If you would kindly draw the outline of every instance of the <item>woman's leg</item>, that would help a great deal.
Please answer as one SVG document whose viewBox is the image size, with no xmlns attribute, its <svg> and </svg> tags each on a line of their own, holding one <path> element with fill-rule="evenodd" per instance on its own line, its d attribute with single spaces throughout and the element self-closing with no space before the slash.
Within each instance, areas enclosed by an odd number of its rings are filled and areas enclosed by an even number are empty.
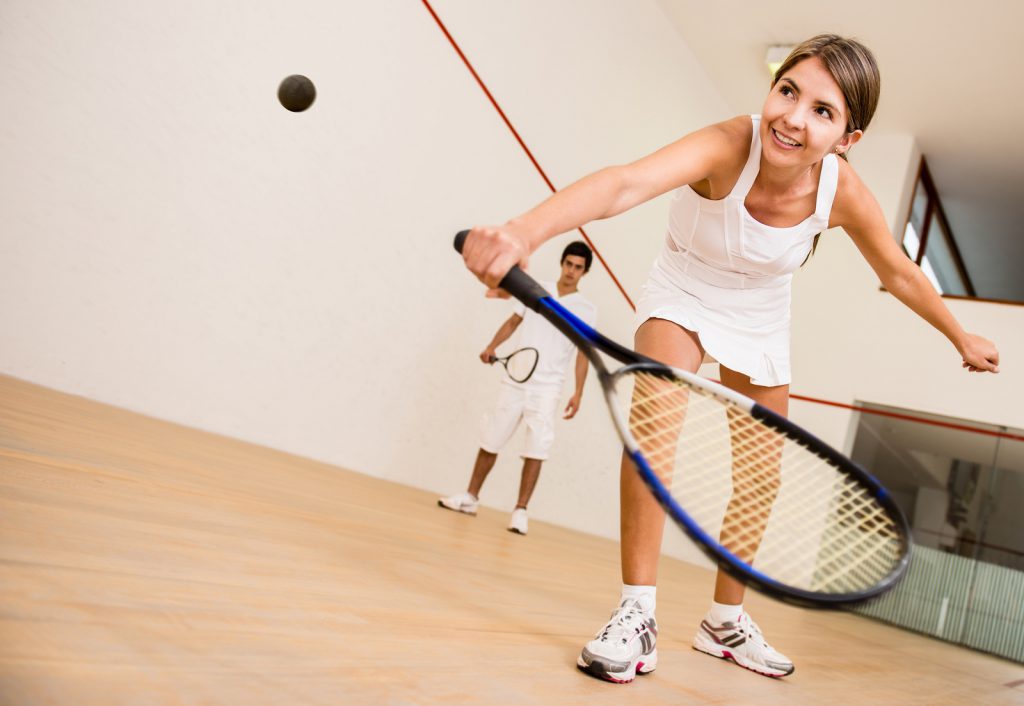
<svg viewBox="0 0 1024 706">
<path fill-rule="evenodd" d="M 759 404 L 783 416 L 788 415 L 789 385 L 766 387 L 753 384 L 748 376 L 720 366 L 721 382 L 728 387 L 754 400 Z M 742 604 L 745 591 L 743 584 L 719 569 L 716 580 L 714 599 L 717 603 L 735 605 Z M 781 442 L 780 440 L 779 456 L 762 459 L 752 467 L 745 467 L 734 461 L 734 476 L 758 472 L 764 479 L 765 473 L 758 467 L 766 463 L 774 464 L 776 475 L 781 457 Z M 761 529 L 753 528 L 756 534 L 762 533 L 771 507 L 767 507 L 763 523 L 753 522 Z M 738 501 L 742 504 L 739 494 L 735 494 L 729 505 Z M 727 547 L 730 541 L 724 535 L 722 541 Z M 741 551 L 741 557 L 751 561 L 753 557 L 743 557 Z M 728 531 L 723 529 L 723 535 Z"/>
<path fill-rule="evenodd" d="M 623 453 L 620 472 L 620 547 L 623 584 L 655 586 L 664 525 L 665 514 L 634 468 L 630 459 Z M 638 330 L 635 337 L 635 349 L 642 354 L 676 368 L 695 373 L 705 356 L 697 334 L 667 320 L 649 319 Z"/>
<path fill-rule="evenodd" d="M 621 563 L 624 586 L 619 605 L 610 619 L 584 647 L 577 661 L 579 668 L 596 677 L 620 683 L 632 681 L 635 676 L 653 671 L 657 664 L 655 605 L 655 587 L 665 514 L 645 485 L 629 459 L 623 454 L 620 477 Z M 704 353 L 696 334 L 665 320 L 651 319 L 644 323 L 636 333 L 635 347 L 638 352 L 672 366 L 694 372 L 700 366 Z M 659 442 L 658 456 L 674 456 L 674 448 L 682 422 L 681 417 L 667 422 L 660 418 L 654 418 L 639 394 L 635 393 L 630 412 L 630 424 L 634 431 L 661 432 L 678 427 L 675 434 L 664 434 L 665 442 Z M 655 463 L 654 472 L 671 472 L 671 467 L 661 470 Z"/>
<path fill-rule="evenodd" d="M 732 493 L 721 533 L 721 543 L 746 561 L 753 561 L 763 535 L 779 485 L 783 441 L 780 437 L 776 443 L 759 439 L 757 444 L 766 450 L 753 457 L 738 452 L 745 446 L 749 448 L 752 441 L 750 429 L 744 429 L 738 414 L 729 416 L 730 430 L 733 452 Z M 696 649 L 717 657 L 728 659 L 748 669 L 771 677 L 782 677 L 794 672 L 793 661 L 768 644 L 760 630 L 742 607 L 745 586 L 719 569 L 716 580 L 714 602 L 698 630 L 693 644 Z M 769 387 L 753 385 L 748 377 L 722 366 L 721 379 L 725 385 L 753 399 L 761 405 L 783 416 L 788 412 L 788 385 Z"/>
</svg>

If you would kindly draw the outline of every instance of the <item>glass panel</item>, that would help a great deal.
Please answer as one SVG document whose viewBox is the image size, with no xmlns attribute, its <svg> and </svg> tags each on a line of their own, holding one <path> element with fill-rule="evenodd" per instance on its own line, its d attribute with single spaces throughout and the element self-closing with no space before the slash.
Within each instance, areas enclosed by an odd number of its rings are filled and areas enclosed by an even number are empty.
<svg viewBox="0 0 1024 706">
<path fill-rule="evenodd" d="M 961 639 L 962 643 L 970 647 L 1024 662 L 1024 573 L 991 564 L 978 562 L 973 585 L 972 598 Z"/>
<path fill-rule="evenodd" d="M 947 293 L 937 276 L 935 271 L 927 257 L 924 257 L 921 262 L 921 269 L 937 291 L 941 294 Z"/>
<path fill-rule="evenodd" d="M 914 194 L 909 222 L 914 227 L 915 233 L 922 233 L 924 220 L 929 204 L 929 199 L 925 188 L 923 182 L 919 179 L 916 185 Z"/>
<path fill-rule="evenodd" d="M 908 578 L 883 597 L 855 611 L 947 640 L 1024 661 L 1024 518 L 1024 431 L 865 403 L 857 403 L 866 410 L 860 413 L 851 456 L 885 484 L 910 521 L 915 544 Z M 972 426 L 979 431 L 951 428 L 949 424 Z M 891 417 L 892 412 L 912 419 Z"/>
<path fill-rule="evenodd" d="M 969 528 L 978 536 L 972 552 L 977 568 L 961 640 L 965 645 L 1024 661 L 1024 526 L 1020 513 L 1024 503 L 1024 440 L 1002 437 L 996 439 L 996 455 L 991 467 L 979 475 L 978 499 L 976 503 L 976 514 Z M 1003 433 L 1021 434 L 1004 428 Z"/>
<path fill-rule="evenodd" d="M 941 219 L 936 216 L 931 219 L 926 245 L 926 254 L 921 266 L 927 260 L 941 286 L 940 291 L 944 293 L 963 296 L 968 294 L 966 286 L 960 274 L 953 256 L 951 246 L 952 240 L 947 230 L 943 227 Z"/>
<path fill-rule="evenodd" d="M 985 484 L 977 521 L 978 545 L 975 550 L 975 558 L 985 562 L 1024 571 L 1024 524 L 1020 516 L 1024 503 L 1024 441 L 999 437 L 995 461 L 987 476 L 981 479 Z"/>
<path fill-rule="evenodd" d="M 920 245 L 920 241 L 913 223 L 908 222 L 905 231 L 903 241 L 903 247 L 910 259 L 916 262 Z"/>
</svg>

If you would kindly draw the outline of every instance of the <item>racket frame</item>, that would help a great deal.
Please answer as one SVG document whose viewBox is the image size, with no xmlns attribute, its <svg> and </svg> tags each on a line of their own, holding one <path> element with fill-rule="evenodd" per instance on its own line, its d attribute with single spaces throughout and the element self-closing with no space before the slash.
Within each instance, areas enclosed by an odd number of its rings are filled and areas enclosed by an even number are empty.
<svg viewBox="0 0 1024 706">
<path fill-rule="evenodd" d="M 527 346 L 516 350 L 504 357 L 490 356 L 491 363 L 500 362 L 503 366 L 510 379 L 518 383 L 524 383 L 530 379 L 535 371 L 539 362 L 539 352 L 535 347 Z M 522 379 L 514 377 L 508 365 L 508 361 L 518 354 L 526 352 L 527 351 L 533 351 L 534 355 L 533 364 L 528 373 Z"/>
</svg>

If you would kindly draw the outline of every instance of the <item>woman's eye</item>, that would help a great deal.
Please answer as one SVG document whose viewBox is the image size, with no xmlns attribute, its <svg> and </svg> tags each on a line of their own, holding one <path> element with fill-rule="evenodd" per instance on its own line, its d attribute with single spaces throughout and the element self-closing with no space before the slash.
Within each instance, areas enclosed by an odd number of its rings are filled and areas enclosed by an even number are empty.
<svg viewBox="0 0 1024 706">
<path fill-rule="evenodd" d="M 817 110 L 818 114 L 826 118 L 831 120 L 832 116 L 831 111 L 827 108 L 823 107 L 819 107 Z"/>
<path fill-rule="evenodd" d="M 780 94 L 786 96 L 792 95 L 793 91 L 792 90 L 789 86 L 783 85 L 780 89 Z"/>
</svg>

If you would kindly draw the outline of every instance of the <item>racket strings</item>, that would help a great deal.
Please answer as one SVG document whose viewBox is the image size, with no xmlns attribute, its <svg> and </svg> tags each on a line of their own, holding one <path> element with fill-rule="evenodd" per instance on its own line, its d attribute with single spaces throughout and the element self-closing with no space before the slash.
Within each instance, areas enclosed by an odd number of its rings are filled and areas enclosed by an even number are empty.
<svg viewBox="0 0 1024 706">
<path fill-rule="evenodd" d="M 733 403 L 669 377 L 640 372 L 630 375 L 634 383 L 628 418 L 631 433 L 656 476 L 681 507 L 705 530 L 736 556 L 776 580 L 802 589 L 831 592 L 849 592 L 871 587 L 887 576 L 900 558 L 901 535 L 898 526 L 864 485 L 799 443 L 768 426 Z"/>
</svg>

